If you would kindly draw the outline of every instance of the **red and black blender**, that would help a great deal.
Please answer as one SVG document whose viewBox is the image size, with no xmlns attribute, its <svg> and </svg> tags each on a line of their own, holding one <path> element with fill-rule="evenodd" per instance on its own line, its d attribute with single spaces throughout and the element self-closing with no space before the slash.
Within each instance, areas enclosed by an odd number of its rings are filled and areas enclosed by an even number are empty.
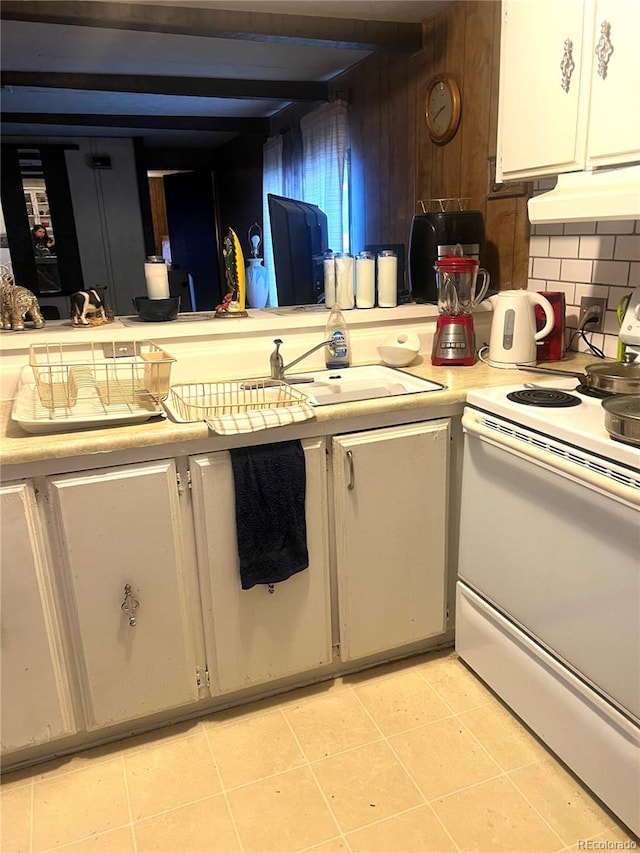
<svg viewBox="0 0 640 853">
<path fill-rule="evenodd" d="M 472 313 L 473 308 L 485 297 L 491 278 L 486 270 L 479 268 L 479 260 L 457 254 L 452 254 L 439 259 L 435 265 L 438 294 L 438 307 L 440 312 L 433 341 L 432 364 L 436 366 L 474 365 L 476 359 L 475 334 Z M 476 291 L 478 273 L 481 273 L 483 281 L 479 292 Z"/>
</svg>

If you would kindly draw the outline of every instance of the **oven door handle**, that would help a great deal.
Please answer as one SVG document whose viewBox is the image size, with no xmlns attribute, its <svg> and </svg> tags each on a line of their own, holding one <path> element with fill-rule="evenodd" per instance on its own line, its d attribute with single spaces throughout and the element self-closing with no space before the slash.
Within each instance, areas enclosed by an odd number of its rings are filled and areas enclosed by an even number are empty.
<svg viewBox="0 0 640 853">
<path fill-rule="evenodd" d="M 640 487 L 626 484 L 561 455 L 556 455 L 549 450 L 515 437 L 507 432 L 500 432 L 485 425 L 481 414 L 466 407 L 462 419 L 462 427 L 465 432 L 491 444 L 507 451 L 581 483 L 588 487 L 615 499 L 619 500 L 635 508 L 640 508 Z"/>
</svg>

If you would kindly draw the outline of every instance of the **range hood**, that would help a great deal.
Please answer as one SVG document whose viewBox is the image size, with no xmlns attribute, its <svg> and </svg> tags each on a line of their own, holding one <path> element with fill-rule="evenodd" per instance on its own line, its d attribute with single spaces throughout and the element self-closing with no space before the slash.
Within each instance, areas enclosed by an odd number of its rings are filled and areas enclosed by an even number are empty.
<svg viewBox="0 0 640 853">
<path fill-rule="evenodd" d="M 545 223 L 640 219 L 640 164 L 580 172 L 560 174 L 554 189 L 533 197 L 528 201 L 528 213 L 531 224 Z"/>
</svg>

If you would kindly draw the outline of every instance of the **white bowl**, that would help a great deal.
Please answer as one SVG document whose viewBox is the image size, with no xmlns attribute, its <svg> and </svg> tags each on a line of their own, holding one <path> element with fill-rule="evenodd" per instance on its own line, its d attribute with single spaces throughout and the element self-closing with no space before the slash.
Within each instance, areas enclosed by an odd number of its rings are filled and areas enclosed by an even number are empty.
<svg viewBox="0 0 640 853">
<path fill-rule="evenodd" d="M 392 367 L 402 367 L 407 366 L 414 361 L 419 352 L 420 346 L 420 340 L 417 334 L 410 332 L 396 332 L 387 338 L 377 348 L 378 353 L 385 364 Z"/>
</svg>

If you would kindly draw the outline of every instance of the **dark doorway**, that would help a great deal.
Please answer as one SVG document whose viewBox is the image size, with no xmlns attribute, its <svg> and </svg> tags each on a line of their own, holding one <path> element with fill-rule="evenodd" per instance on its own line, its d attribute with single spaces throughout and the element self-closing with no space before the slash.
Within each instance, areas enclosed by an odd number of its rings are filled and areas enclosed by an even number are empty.
<svg viewBox="0 0 640 853">
<path fill-rule="evenodd" d="M 176 269 L 180 269 L 191 275 L 193 280 L 195 301 L 194 311 L 211 310 L 222 301 L 221 274 L 222 257 L 219 248 L 219 230 L 216 209 L 213 171 L 209 169 L 201 169 L 191 172 L 183 172 L 165 176 L 164 181 L 165 200 L 169 233 L 172 265 Z"/>
</svg>

